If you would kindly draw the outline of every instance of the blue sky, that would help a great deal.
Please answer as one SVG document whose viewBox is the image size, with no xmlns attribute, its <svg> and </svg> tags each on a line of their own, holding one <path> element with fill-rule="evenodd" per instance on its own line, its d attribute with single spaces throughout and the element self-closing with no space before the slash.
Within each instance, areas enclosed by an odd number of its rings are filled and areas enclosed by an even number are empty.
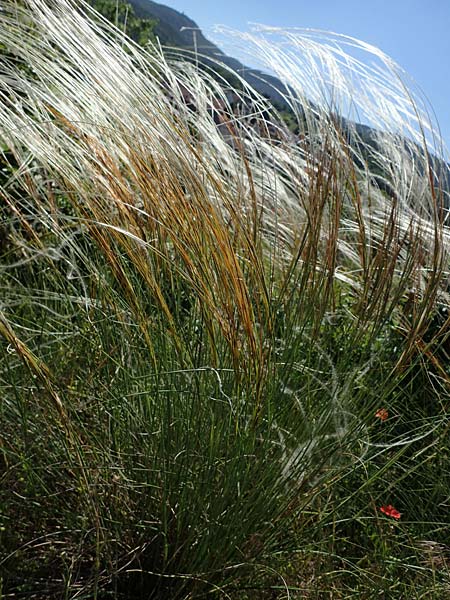
<svg viewBox="0 0 450 600">
<path fill-rule="evenodd" d="M 355 37 L 379 47 L 405 69 L 428 98 L 437 116 L 446 145 L 450 148 L 450 0 L 272 0 L 268 1 L 246 0 L 162 0 L 162 3 L 183 12 L 195 21 L 206 32 L 218 23 L 240 30 L 247 30 L 250 22 L 268 25 L 325 29 Z"/>
</svg>

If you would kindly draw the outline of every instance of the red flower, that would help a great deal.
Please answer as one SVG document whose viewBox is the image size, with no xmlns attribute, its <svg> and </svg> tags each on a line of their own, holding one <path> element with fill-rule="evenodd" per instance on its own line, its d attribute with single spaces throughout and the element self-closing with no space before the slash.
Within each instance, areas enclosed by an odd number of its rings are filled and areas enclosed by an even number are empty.
<svg viewBox="0 0 450 600">
<path fill-rule="evenodd" d="M 388 412 L 385 408 L 381 408 L 375 413 L 375 417 L 379 418 L 382 421 L 386 421 L 388 417 Z"/>
<path fill-rule="evenodd" d="M 384 506 L 381 506 L 379 510 L 388 516 L 392 517 L 397 520 L 400 519 L 401 515 L 392 505 L 388 505 Z"/>
</svg>

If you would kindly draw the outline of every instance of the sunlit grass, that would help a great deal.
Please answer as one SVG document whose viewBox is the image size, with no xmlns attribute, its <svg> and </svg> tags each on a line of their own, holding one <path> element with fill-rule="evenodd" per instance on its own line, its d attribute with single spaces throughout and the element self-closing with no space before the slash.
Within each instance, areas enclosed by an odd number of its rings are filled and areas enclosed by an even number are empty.
<svg viewBox="0 0 450 600">
<path fill-rule="evenodd" d="M 239 92 L 252 116 L 230 105 L 218 79 L 177 57 L 167 58 L 156 48 L 141 49 L 96 16 L 88 6 L 55 0 L 0 3 L 1 85 L 0 135 L 5 167 L 1 192 L 3 226 L 0 331 L 2 335 L 0 465 L 1 489 L 0 578 L 3 597 L 128 598 L 270 597 L 370 598 L 374 590 L 390 597 L 444 598 L 449 585 L 445 529 L 448 524 L 448 265 L 449 233 L 443 224 L 445 196 L 428 144 L 435 134 L 422 110 L 384 59 L 383 71 L 360 73 L 358 65 L 329 45 L 299 33 L 286 33 L 297 55 L 271 43 L 269 65 L 291 88 L 287 96 L 298 119 L 300 135 L 292 135 L 268 101 L 243 84 Z M 366 112 L 380 118 L 381 97 L 389 103 L 372 147 L 354 127 L 329 111 L 349 106 L 344 97 L 329 105 L 327 78 L 364 99 Z M 269 51 L 265 38 L 243 38 L 262 59 Z M 310 86 L 320 73 L 312 68 L 318 59 L 329 61 L 315 92 Z M 399 520 L 379 510 L 390 505 L 402 514 Z M 415 137 L 407 115 L 416 115 Z M 349 83 L 348 66 L 359 85 Z"/>
</svg>

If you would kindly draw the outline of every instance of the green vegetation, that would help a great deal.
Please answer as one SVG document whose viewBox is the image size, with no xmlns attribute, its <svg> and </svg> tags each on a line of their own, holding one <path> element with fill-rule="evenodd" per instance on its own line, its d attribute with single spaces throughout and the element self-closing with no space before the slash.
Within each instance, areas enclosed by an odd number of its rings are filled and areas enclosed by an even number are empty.
<svg viewBox="0 0 450 600">
<path fill-rule="evenodd" d="M 155 42 L 154 30 L 157 23 L 156 19 L 143 18 L 137 17 L 134 9 L 132 5 L 124 0 L 90 0 L 89 4 L 93 6 L 95 10 L 124 32 L 130 38 L 134 41 L 143 46 L 150 42 Z"/>
<path fill-rule="evenodd" d="M 450 373 L 448 273 L 450 233 L 443 225 L 441 193 L 428 173 L 429 155 L 424 142 L 413 156 L 392 132 L 380 132 L 370 161 L 348 133 L 314 96 L 315 105 L 290 98 L 299 133 L 296 138 L 267 100 L 240 84 L 238 110 L 214 77 L 177 57 L 170 60 L 150 45 L 145 51 L 111 26 L 95 27 L 91 7 L 58 0 L 27 0 L 21 5 L 0 1 L 0 141 L 2 149 L 0 275 L 0 599 L 182 599 L 213 598 L 238 600 L 371 598 L 445 600 L 450 590 L 448 523 L 450 460 L 449 427 Z M 392 90 L 397 80 L 387 72 L 377 80 L 387 119 L 391 114 L 383 85 Z M 415 109 L 425 133 L 428 126 L 417 103 Z M 290 80 L 306 80 L 290 66 Z M 311 62 L 315 56 L 311 40 L 305 40 Z M 324 45 L 315 49 L 323 59 Z"/>
</svg>

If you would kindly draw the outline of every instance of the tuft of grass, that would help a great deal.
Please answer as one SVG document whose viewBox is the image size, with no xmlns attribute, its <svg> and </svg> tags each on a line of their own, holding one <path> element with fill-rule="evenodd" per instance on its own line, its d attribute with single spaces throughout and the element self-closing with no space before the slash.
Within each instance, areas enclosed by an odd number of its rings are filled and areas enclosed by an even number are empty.
<svg viewBox="0 0 450 600">
<path fill-rule="evenodd" d="M 88 4 L 66 0 L 0 1 L 0 141 L 3 155 L 0 333 L 2 337 L 0 432 L 0 576 L 2 597 L 89 598 L 303 598 L 393 597 L 443 598 L 449 587 L 446 539 L 449 465 L 448 276 L 449 232 L 445 225 L 445 190 L 430 146 L 431 124 L 387 58 L 376 50 L 385 71 L 369 71 L 335 45 L 304 32 L 276 32 L 290 42 L 293 51 L 270 42 L 272 31 L 241 39 L 283 79 L 300 134 L 294 137 L 274 107 L 241 80 L 239 107 L 231 103 L 209 62 L 203 69 L 153 47 L 140 48 L 96 14 Z M 341 114 L 351 107 L 345 91 L 384 127 L 371 133 L 372 141 Z M 398 523 L 379 511 L 391 503 L 402 515 Z M 416 129 L 404 115 L 416 115 Z"/>
</svg>

